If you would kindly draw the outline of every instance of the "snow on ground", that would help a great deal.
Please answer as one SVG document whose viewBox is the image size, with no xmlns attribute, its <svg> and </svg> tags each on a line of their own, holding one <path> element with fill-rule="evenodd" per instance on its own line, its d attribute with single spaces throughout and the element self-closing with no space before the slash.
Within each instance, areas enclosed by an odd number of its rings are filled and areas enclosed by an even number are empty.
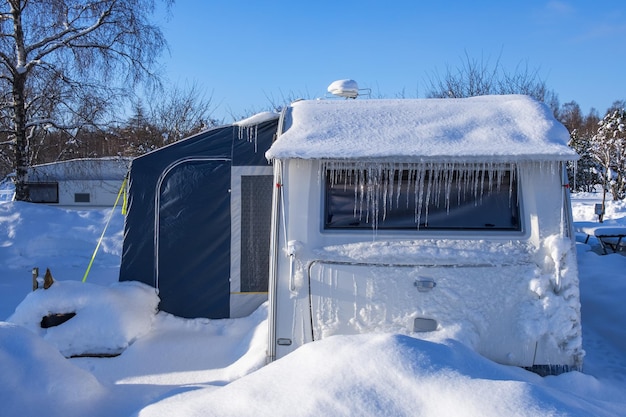
<svg viewBox="0 0 626 417">
<path fill-rule="evenodd" d="M 122 237 L 123 216 L 116 211 L 86 283 L 80 283 L 110 211 L 106 210 L 76 211 L 23 203 L 1 203 L 0 208 L 0 320 L 0 386 L 0 416 L 245 416 L 329 416 L 626 416 L 626 337 L 622 334 L 626 324 L 626 256 L 619 254 L 600 255 L 596 239 L 577 244 L 583 321 L 584 370 L 545 378 L 521 369 L 493 363 L 453 339 L 435 343 L 395 334 L 383 335 L 336 336 L 306 345 L 284 358 L 264 367 L 267 335 L 267 305 L 262 306 L 248 318 L 220 320 L 182 319 L 155 310 L 156 294 L 143 284 L 117 283 Z M 596 222 L 593 205 L 599 200 L 596 194 L 575 195 L 573 207 L 576 222 Z M 50 268 L 57 281 L 50 289 L 32 292 L 31 268 Z M 626 203 L 610 202 L 605 215 L 606 225 L 626 225 Z M 77 316 L 59 326 L 42 329 L 38 322 L 48 313 L 65 313 L 75 311 Z M 118 357 L 65 357 L 76 353 L 121 353 Z"/>
</svg>

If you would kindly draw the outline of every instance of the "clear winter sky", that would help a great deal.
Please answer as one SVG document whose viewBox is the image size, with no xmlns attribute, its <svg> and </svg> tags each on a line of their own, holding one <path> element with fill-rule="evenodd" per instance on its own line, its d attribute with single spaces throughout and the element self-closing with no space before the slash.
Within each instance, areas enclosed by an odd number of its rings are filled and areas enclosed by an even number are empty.
<svg viewBox="0 0 626 417">
<path fill-rule="evenodd" d="M 561 104 L 575 99 L 585 115 L 594 107 L 602 115 L 615 100 L 626 100 L 626 1 L 622 0 L 441 0 L 359 0 L 272 1 L 256 0 L 177 0 L 168 20 L 160 20 L 171 51 L 161 59 L 169 80 L 182 85 L 195 83 L 204 89 L 217 107 L 213 116 L 228 122 L 256 112 L 270 109 L 272 103 L 281 104 L 286 97 L 314 98 L 324 96 L 327 87 L 333 80 L 350 78 L 356 80 L 361 88 L 371 88 L 374 97 L 422 98 L 426 96 L 429 79 L 461 67 L 466 57 L 486 62 L 491 69 L 498 59 L 507 71 L 514 72 L 518 66 L 535 70 L 548 87 L 557 93 Z"/>
</svg>

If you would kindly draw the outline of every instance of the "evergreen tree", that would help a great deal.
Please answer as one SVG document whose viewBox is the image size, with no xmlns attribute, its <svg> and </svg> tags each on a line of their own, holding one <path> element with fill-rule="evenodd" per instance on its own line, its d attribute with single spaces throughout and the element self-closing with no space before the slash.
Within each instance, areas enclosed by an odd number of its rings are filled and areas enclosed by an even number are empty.
<svg viewBox="0 0 626 417">
<path fill-rule="evenodd" d="M 138 101 L 134 103 L 133 114 L 119 132 L 120 136 L 126 139 L 127 145 L 123 153 L 130 156 L 138 156 L 159 148 L 164 145 L 164 133 L 151 123 L 148 115 L 142 103 Z"/>
<path fill-rule="evenodd" d="M 599 174 L 598 164 L 591 154 L 591 137 L 587 135 L 580 135 L 578 129 L 571 130 L 569 146 L 573 148 L 581 158 L 576 162 L 568 162 L 568 177 L 570 186 L 572 191 L 578 191 L 589 192 L 593 191 L 595 185 L 599 183 L 598 172 Z"/>
<path fill-rule="evenodd" d="M 570 139 L 569 146 L 573 148 L 581 158 L 575 163 L 568 163 L 568 177 L 570 185 L 572 191 L 577 191 L 590 192 L 594 190 L 595 186 L 601 182 L 600 176 L 598 175 L 601 171 L 597 162 L 591 154 L 591 138 L 596 133 L 597 127 L 597 123 L 599 118 L 593 109 L 588 116 L 583 116 L 580 106 L 575 101 L 571 101 L 562 105 L 558 112 L 558 118 L 570 132 Z"/>
</svg>

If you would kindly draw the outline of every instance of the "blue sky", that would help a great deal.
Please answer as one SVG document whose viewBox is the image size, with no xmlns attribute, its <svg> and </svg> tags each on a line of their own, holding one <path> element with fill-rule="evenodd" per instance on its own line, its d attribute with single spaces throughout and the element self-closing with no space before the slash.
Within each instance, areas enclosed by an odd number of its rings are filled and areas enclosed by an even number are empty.
<svg viewBox="0 0 626 417">
<path fill-rule="evenodd" d="M 213 115 L 228 122 L 271 107 L 293 97 L 313 98 L 323 96 L 332 80 L 349 78 L 356 80 L 361 88 L 371 88 L 374 97 L 425 98 L 430 78 L 462 66 L 466 57 L 487 62 L 490 69 L 498 59 L 507 71 L 514 72 L 519 65 L 534 70 L 559 97 L 561 104 L 575 99 L 585 114 L 593 107 L 602 114 L 616 100 L 626 100 L 626 3 L 622 0 L 571 0 L 379 1 L 297 1 L 228 0 L 200 1 L 178 0 L 173 7 L 169 19 L 160 22 L 171 51 L 161 59 L 168 79 L 181 85 L 196 83 L 205 90 L 217 107 Z"/>
</svg>

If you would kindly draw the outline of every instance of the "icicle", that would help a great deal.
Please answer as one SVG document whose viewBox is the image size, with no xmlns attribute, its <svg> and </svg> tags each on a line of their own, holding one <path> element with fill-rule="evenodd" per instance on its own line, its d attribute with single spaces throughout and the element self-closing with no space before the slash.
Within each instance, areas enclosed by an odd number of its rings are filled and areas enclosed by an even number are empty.
<svg viewBox="0 0 626 417">
<path fill-rule="evenodd" d="M 417 229 L 419 229 L 421 222 L 422 208 L 424 200 L 424 185 L 426 170 L 423 166 L 417 166 L 418 170 L 415 174 L 416 178 L 414 193 L 415 193 L 415 218 L 417 225 Z M 427 224 L 427 221 L 424 223 Z"/>
<path fill-rule="evenodd" d="M 249 126 L 243 125 L 238 125 L 238 140 L 243 140 L 244 139 L 251 143 L 254 142 L 254 150 L 256 154 L 258 148 L 257 144 L 258 132 L 258 125 Z"/>
</svg>

